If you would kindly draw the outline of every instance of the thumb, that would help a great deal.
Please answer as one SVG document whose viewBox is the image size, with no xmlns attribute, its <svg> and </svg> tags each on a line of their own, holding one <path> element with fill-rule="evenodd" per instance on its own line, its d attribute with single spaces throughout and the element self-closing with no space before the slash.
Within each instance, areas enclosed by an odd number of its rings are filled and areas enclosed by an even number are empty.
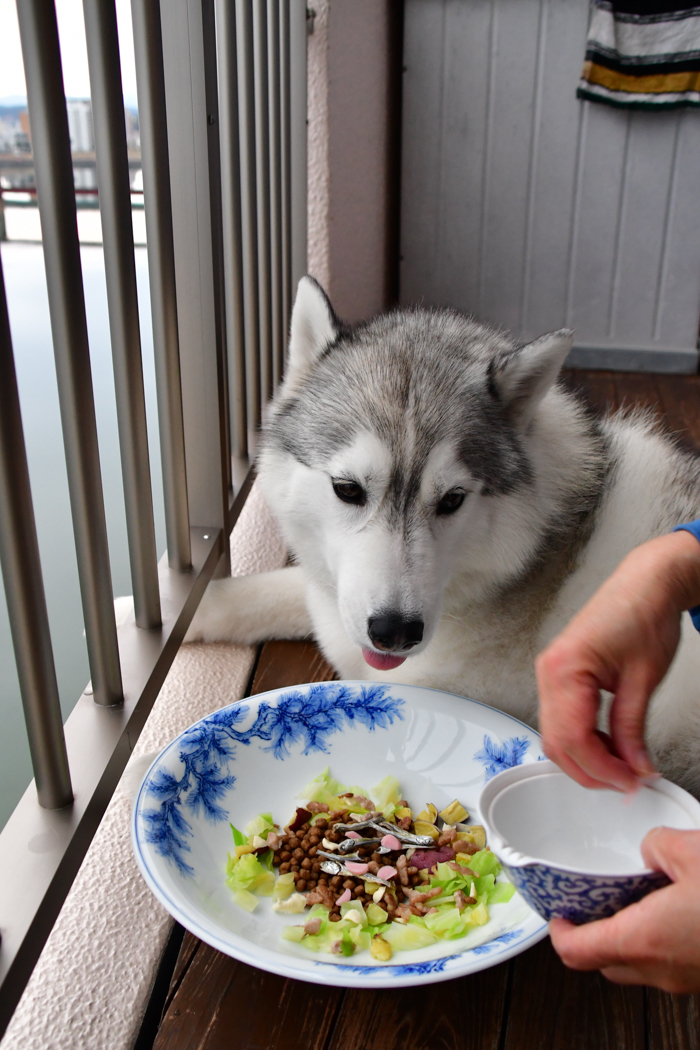
<svg viewBox="0 0 700 1050">
<path fill-rule="evenodd" d="M 695 878 L 700 867 L 700 831 L 684 831 L 663 827 L 651 829 L 642 843 L 641 850 L 644 862 L 649 868 L 662 871 L 674 882 L 687 878 Z"/>
</svg>

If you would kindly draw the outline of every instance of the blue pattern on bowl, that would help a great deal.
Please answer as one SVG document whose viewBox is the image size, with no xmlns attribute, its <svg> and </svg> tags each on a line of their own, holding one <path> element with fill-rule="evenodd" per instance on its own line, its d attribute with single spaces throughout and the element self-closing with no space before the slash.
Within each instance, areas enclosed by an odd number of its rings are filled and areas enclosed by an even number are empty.
<svg viewBox="0 0 700 1050">
<path fill-rule="evenodd" d="M 623 908 L 639 900 L 651 892 L 669 884 L 671 880 L 662 872 L 644 872 L 637 875 L 606 876 L 568 872 L 545 864 L 533 863 L 520 866 L 512 866 L 502 862 L 509 877 L 521 894 L 535 911 L 548 921 L 556 917 L 561 917 L 578 924 L 609 917 Z"/>
</svg>

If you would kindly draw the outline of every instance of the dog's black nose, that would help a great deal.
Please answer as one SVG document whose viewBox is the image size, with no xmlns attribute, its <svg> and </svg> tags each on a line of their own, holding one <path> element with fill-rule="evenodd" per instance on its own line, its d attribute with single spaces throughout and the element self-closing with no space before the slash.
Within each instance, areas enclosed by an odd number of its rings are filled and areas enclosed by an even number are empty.
<svg viewBox="0 0 700 1050">
<path fill-rule="evenodd" d="M 368 618 L 368 635 L 375 648 L 382 651 L 399 652 L 407 651 L 421 642 L 423 635 L 424 625 L 422 619 L 406 619 L 399 613 L 387 612 Z"/>
</svg>

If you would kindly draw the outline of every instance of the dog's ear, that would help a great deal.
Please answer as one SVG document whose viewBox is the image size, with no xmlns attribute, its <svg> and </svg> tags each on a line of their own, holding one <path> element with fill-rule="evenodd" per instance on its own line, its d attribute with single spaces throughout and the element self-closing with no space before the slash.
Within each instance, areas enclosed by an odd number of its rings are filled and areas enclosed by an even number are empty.
<svg viewBox="0 0 700 1050">
<path fill-rule="evenodd" d="M 340 326 L 325 292 L 314 278 L 306 276 L 300 280 L 291 318 L 289 348 L 284 388 L 286 393 L 296 389 L 311 370 L 315 362 L 323 351 L 336 337 Z"/>
<path fill-rule="evenodd" d="M 501 400 L 508 406 L 509 414 L 521 426 L 527 425 L 540 401 L 555 382 L 572 345 L 573 331 L 563 329 L 545 335 L 515 351 L 503 360 L 494 363 L 490 378 Z"/>
</svg>

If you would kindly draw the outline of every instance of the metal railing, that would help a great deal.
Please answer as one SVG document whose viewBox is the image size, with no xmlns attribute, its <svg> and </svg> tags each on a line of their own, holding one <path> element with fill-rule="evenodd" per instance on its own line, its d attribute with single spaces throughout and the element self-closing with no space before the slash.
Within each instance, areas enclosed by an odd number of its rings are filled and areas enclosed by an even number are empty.
<svg viewBox="0 0 700 1050">
<path fill-rule="evenodd" d="M 132 0 L 159 425 L 168 553 L 157 561 L 149 464 L 126 140 L 114 0 L 83 0 L 96 146 L 98 185 L 135 618 L 116 631 L 77 228 L 72 166 L 55 9 L 50 0 L 21 0 L 18 8 L 74 534 L 92 683 L 62 726 L 30 488 L 5 291 L 0 264 L 0 557 L 35 779 L 0 836 L 0 1036 L 16 1005 L 210 578 L 228 572 L 228 536 L 251 485 L 249 462 L 263 405 L 281 378 L 292 287 L 306 266 L 306 5 L 293 0 Z"/>
</svg>

